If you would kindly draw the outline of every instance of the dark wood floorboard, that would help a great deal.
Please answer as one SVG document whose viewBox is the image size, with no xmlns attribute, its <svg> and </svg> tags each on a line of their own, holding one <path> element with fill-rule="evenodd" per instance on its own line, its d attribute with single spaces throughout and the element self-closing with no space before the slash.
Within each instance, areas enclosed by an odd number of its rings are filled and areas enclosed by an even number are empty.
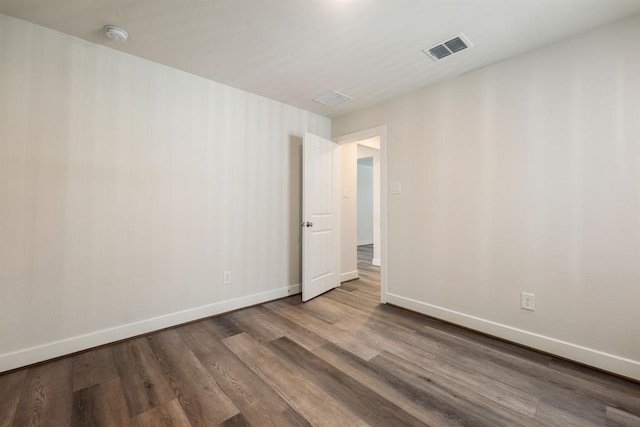
<svg viewBox="0 0 640 427">
<path fill-rule="evenodd" d="M 92 350 L 5 374 L 0 374 L 0 427 L 19 426 L 319 426 L 601 426 L 640 426 L 640 384 L 549 356 L 409 311 L 379 303 L 379 268 L 372 265 L 373 249 L 371 245 L 358 247 L 359 278 L 306 303 L 294 296 Z"/>
<path fill-rule="evenodd" d="M 385 399 L 367 386 L 344 374 L 338 369 L 306 350 L 284 336 L 270 343 L 269 347 L 277 354 L 287 360 L 291 360 L 313 378 L 314 383 L 345 405 L 368 424 L 380 426 L 388 425 L 399 426 L 424 426 L 425 424 L 402 410 L 392 402 Z"/>
</svg>

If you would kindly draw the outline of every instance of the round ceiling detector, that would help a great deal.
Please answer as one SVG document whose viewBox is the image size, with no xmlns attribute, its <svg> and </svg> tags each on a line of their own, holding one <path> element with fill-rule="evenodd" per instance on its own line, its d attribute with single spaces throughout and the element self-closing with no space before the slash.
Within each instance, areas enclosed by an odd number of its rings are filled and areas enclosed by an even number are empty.
<svg viewBox="0 0 640 427">
<path fill-rule="evenodd" d="M 110 39 L 116 41 L 126 41 L 128 37 L 128 32 L 123 29 L 117 26 L 113 25 L 106 25 L 104 28 L 106 36 Z"/>
</svg>

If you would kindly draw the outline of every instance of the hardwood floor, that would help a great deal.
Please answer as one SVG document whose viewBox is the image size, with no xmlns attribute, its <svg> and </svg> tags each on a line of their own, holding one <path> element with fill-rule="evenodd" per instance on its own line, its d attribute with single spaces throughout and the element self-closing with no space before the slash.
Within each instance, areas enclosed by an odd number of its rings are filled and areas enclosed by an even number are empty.
<svg viewBox="0 0 640 427">
<path fill-rule="evenodd" d="M 370 247 L 359 248 L 360 278 L 304 304 L 295 296 L 118 343 L 0 376 L 0 426 L 301 426 L 318 425 L 341 426 L 367 425 L 378 426 L 640 426 L 640 385 L 544 355 L 394 307 L 379 304 L 379 270 L 370 264 Z"/>
</svg>

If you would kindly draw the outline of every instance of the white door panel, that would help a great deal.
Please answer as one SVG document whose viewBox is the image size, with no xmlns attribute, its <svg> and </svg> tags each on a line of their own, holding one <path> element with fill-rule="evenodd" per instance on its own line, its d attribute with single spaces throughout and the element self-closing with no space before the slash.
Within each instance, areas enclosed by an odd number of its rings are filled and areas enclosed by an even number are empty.
<svg viewBox="0 0 640 427">
<path fill-rule="evenodd" d="M 340 210 L 340 163 L 338 144 L 306 132 L 304 139 L 303 148 L 303 246 L 302 300 L 306 301 L 340 285 L 340 243 L 339 232 Z"/>
</svg>

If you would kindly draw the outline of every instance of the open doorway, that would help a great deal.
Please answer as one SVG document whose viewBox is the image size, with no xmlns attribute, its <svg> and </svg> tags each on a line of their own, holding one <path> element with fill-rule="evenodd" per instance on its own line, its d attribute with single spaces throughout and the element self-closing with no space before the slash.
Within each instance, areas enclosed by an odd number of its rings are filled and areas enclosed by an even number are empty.
<svg viewBox="0 0 640 427">
<path fill-rule="evenodd" d="M 357 146 L 357 214 L 356 218 L 357 240 L 357 258 L 358 274 L 361 279 L 367 279 L 372 284 L 377 284 L 379 289 L 380 245 L 380 161 L 379 136 L 369 139 L 356 142 Z"/>
<path fill-rule="evenodd" d="M 364 250 L 363 254 L 371 253 L 370 261 L 375 266 L 381 266 L 380 246 L 380 148 L 380 138 L 377 137 L 357 142 L 357 214 L 356 218 L 357 236 L 357 247 Z"/>
<path fill-rule="evenodd" d="M 377 295 L 381 302 L 386 302 L 386 285 L 385 254 L 386 230 L 385 226 L 386 200 L 385 194 L 386 182 L 385 172 L 386 134 L 386 126 L 375 128 L 343 136 L 333 140 L 340 144 L 342 169 L 341 183 L 342 187 L 341 218 L 341 281 L 343 287 L 357 286 L 359 281 L 366 281 L 371 287 L 371 296 Z M 348 281 L 358 278 L 362 280 L 347 284 Z"/>
</svg>

